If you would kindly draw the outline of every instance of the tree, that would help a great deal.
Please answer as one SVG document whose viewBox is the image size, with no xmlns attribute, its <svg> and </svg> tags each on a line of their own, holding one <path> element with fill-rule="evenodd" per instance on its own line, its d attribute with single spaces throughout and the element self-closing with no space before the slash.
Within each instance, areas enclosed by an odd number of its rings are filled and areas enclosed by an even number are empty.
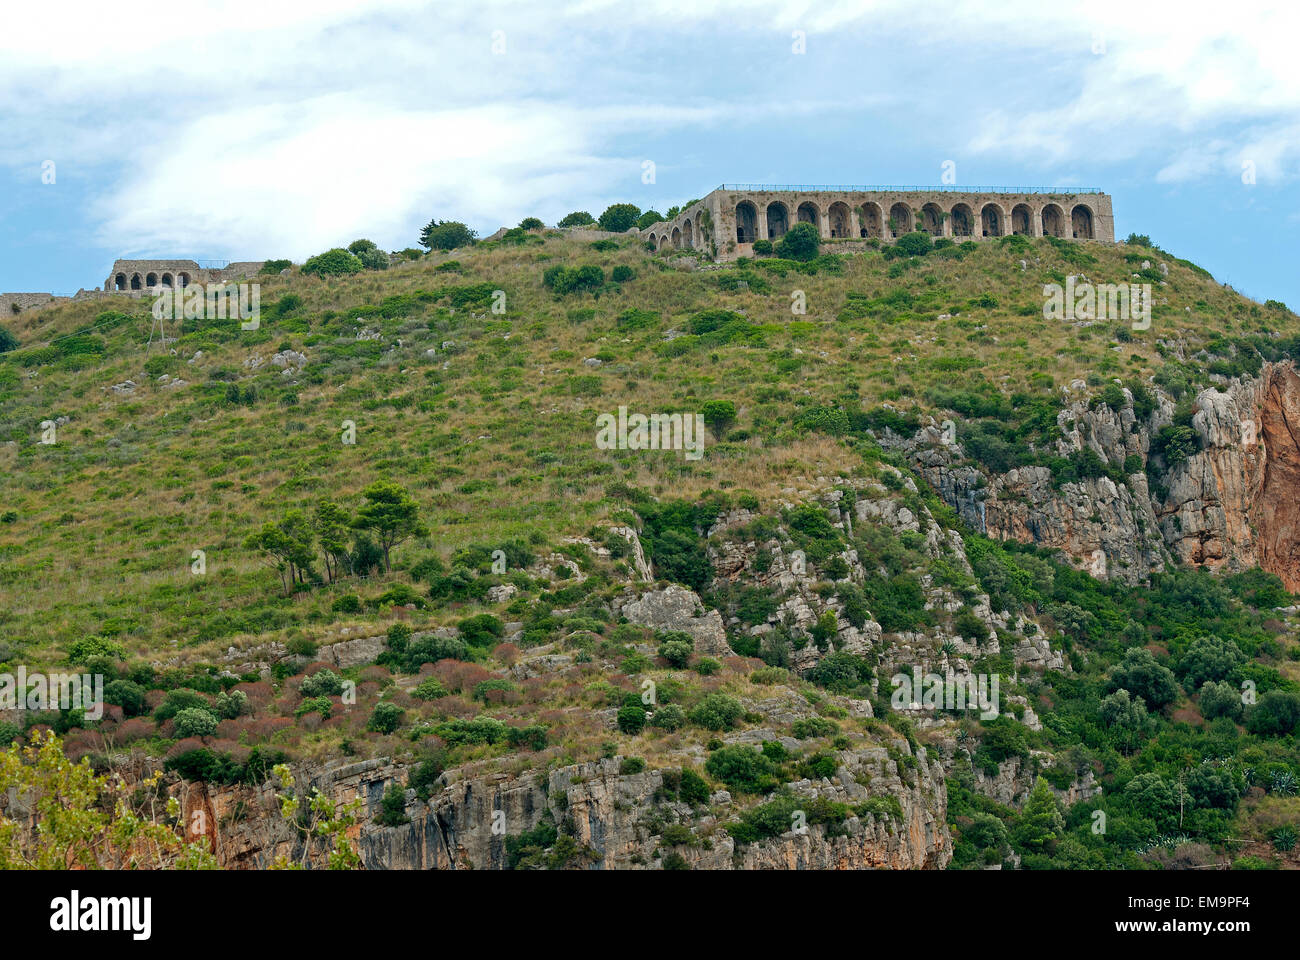
<svg viewBox="0 0 1300 960">
<path fill-rule="evenodd" d="M 920 231 L 914 231 L 899 238 L 894 247 L 903 254 L 910 256 L 922 256 L 929 252 L 933 246 L 929 235 Z"/>
<path fill-rule="evenodd" d="M 477 238 L 477 233 L 463 223 L 455 221 L 443 221 L 431 220 L 421 231 L 419 239 L 420 244 L 429 250 L 449 250 L 473 245 Z"/>
<path fill-rule="evenodd" d="M 334 502 L 322 498 L 318 502 L 313 521 L 313 527 L 323 549 L 326 571 L 329 582 L 333 583 L 345 566 L 350 568 L 349 537 L 352 518 L 344 509 Z"/>
<path fill-rule="evenodd" d="M 245 548 L 263 551 L 267 558 L 267 563 L 279 572 L 287 595 L 292 585 L 304 583 L 311 563 L 315 558 L 312 527 L 302 510 L 290 510 L 279 524 L 267 521 L 260 530 L 244 539 Z"/>
<path fill-rule="evenodd" d="M 778 257 L 800 261 L 810 261 L 818 255 L 820 240 L 817 228 L 810 223 L 803 222 L 795 225 L 777 242 L 775 249 Z"/>
<path fill-rule="evenodd" d="M 216 860 L 204 844 L 186 844 L 163 820 L 181 816 L 179 799 L 168 798 L 164 809 L 159 809 L 161 770 L 140 784 L 132 785 L 110 773 L 96 774 L 86 757 L 75 763 L 66 757 L 59 736 L 48 730 L 43 738 L 35 733 L 27 746 L 15 743 L 0 754 L 0 795 L 19 796 L 32 815 L 10 819 L 0 815 L 0 869 L 85 869 L 216 868 Z"/>
<path fill-rule="evenodd" d="M 1241 692 L 1228 682 L 1209 681 L 1201 687 L 1198 703 L 1202 716 L 1208 719 L 1227 717 L 1235 720 L 1240 717 L 1243 708 Z"/>
<path fill-rule="evenodd" d="M 1057 802 L 1046 781 L 1040 775 L 1037 779 L 1013 832 L 1017 845 L 1023 850 L 1036 853 L 1040 852 L 1051 853 L 1064 832 L 1065 824 Z"/>
<path fill-rule="evenodd" d="M 588 226 L 596 222 L 591 214 L 586 211 L 575 211 L 568 214 L 558 222 L 557 227 L 564 228 L 583 226 Z"/>
<path fill-rule="evenodd" d="M 1245 660 L 1245 656 L 1235 643 L 1215 636 L 1194 639 L 1178 663 L 1178 670 L 1187 689 L 1192 690 L 1199 688 L 1206 682 L 1230 679 Z"/>
<path fill-rule="evenodd" d="M 366 728 L 383 734 L 390 734 L 397 730 L 405 718 L 405 712 L 396 704 L 388 702 L 381 702 L 376 706 Z"/>
<path fill-rule="evenodd" d="M 641 214 L 636 223 L 637 228 L 643 230 L 656 223 L 663 221 L 663 215 L 652 209 L 650 209 Z"/>
<path fill-rule="evenodd" d="M 605 231 L 623 233 L 635 226 L 640 214 L 640 209 L 635 205 L 628 203 L 612 204 L 602 213 L 598 221 L 600 228 Z"/>
<path fill-rule="evenodd" d="M 385 573 L 391 573 L 390 551 L 393 547 L 415 536 L 428 536 L 428 530 L 419 519 L 419 505 L 408 492 L 396 483 L 380 480 L 369 485 L 362 493 L 367 503 L 360 508 L 352 523 L 355 528 L 373 532 L 383 552 Z"/>
<path fill-rule="evenodd" d="M 536 217 L 526 217 L 519 224 L 519 229 L 530 230 L 542 229 L 545 225 L 542 220 Z"/>
<path fill-rule="evenodd" d="M 8 330 L 4 327 L 0 327 L 0 353 L 7 352 L 16 348 L 19 346 L 19 342 L 15 336 Z"/>
<path fill-rule="evenodd" d="M 1152 709 L 1159 709 L 1173 702 L 1178 697 L 1178 687 L 1171 671 L 1157 663 L 1151 652 L 1143 648 L 1135 648 L 1128 650 L 1121 663 L 1113 668 L 1110 683 L 1110 690 L 1123 689 L 1144 700 Z"/>
<path fill-rule="evenodd" d="M 734 402 L 729 400 L 713 400 L 704 402 L 701 409 L 701 414 L 705 423 L 717 438 L 721 439 L 728 429 L 736 422 L 736 411 Z"/>
<path fill-rule="evenodd" d="M 1260 735 L 1278 737 L 1288 735 L 1300 727 L 1300 694 L 1281 690 L 1271 690 L 1263 695 L 1247 719 L 1247 726 L 1250 732 Z"/>
<path fill-rule="evenodd" d="M 211 736 L 216 730 L 219 722 L 217 716 L 207 709 L 197 707 L 180 710 L 176 715 L 174 721 L 177 734 L 182 738 Z"/>
<path fill-rule="evenodd" d="M 335 276 L 355 274 L 363 268 L 361 261 L 353 254 L 347 250 L 340 248 L 335 248 L 307 259 L 302 269 L 302 273 L 323 276 Z"/>
</svg>

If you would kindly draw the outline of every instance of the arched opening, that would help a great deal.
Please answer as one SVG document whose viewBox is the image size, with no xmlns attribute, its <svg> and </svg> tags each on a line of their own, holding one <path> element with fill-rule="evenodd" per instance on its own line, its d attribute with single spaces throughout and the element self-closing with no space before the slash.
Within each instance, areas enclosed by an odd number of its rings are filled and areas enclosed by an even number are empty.
<svg viewBox="0 0 1300 960">
<path fill-rule="evenodd" d="M 184 273 L 180 273 L 177 277 L 177 285 L 182 288 L 187 287 L 190 282 L 190 278 L 188 274 Z"/>
<path fill-rule="evenodd" d="M 1064 218 L 1061 208 L 1054 204 L 1048 204 L 1043 208 L 1041 216 L 1042 232 L 1044 236 L 1059 237 L 1064 237 Z"/>
<path fill-rule="evenodd" d="M 680 228 L 675 227 L 672 232 L 671 237 L 672 244 L 674 249 L 681 249 L 681 244 L 682 236 Z"/>
<path fill-rule="evenodd" d="M 891 206 L 889 213 L 889 226 L 892 237 L 896 238 L 912 231 L 913 222 L 911 209 L 904 203 L 899 202 Z"/>
<path fill-rule="evenodd" d="M 757 238 L 757 209 L 751 201 L 743 201 L 736 206 L 737 243 L 753 243 Z"/>
<path fill-rule="evenodd" d="M 806 200 L 797 207 L 797 222 L 802 223 L 810 223 L 815 227 L 819 227 L 819 211 L 816 205 Z"/>
<path fill-rule="evenodd" d="M 651 251 L 656 251 L 658 247 L 655 235 L 654 234 L 650 234 L 647 239 L 647 243 Z"/>
<path fill-rule="evenodd" d="M 1086 205 L 1080 204 L 1075 206 L 1071 214 L 1072 232 L 1075 239 L 1094 239 L 1092 211 Z"/>
<path fill-rule="evenodd" d="M 683 225 L 683 236 L 684 245 L 689 248 L 694 248 L 694 234 L 691 222 L 688 218 Z"/>
<path fill-rule="evenodd" d="M 982 235 L 986 237 L 1000 237 L 1003 233 L 1003 218 L 1001 210 L 997 205 L 990 203 L 984 206 L 981 212 L 981 223 Z"/>
<path fill-rule="evenodd" d="M 860 217 L 860 234 L 862 238 L 882 238 L 882 215 L 881 208 L 875 203 L 869 202 L 863 204 L 859 211 Z"/>
<path fill-rule="evenodd" d="M 963 203 L 957 203 L 951 211 L 952 235 L 960 237 L 971 237 L 973 228 L 973 213 L 970 207 Z"/>
<path fill-rule="evenodd" d="M 115 290 L 124 291 L 128 289 L 127 278 L 124 273 L 118 273 L 115 278 Z"/>
<path fill-rule="evenodd" d="M 830 237 L 835 238 L 847 238 L 851 236 L 851 216 L 847 204 L 840 202 L 835 202 L 828 208 L 828 215 L 830 230 Z"/>
<path fill-rule="evenodd" d="M 162 286 L 166 288 L 172 288 L 174 283 L 173 276 L 169 273 L 164 273 L 161 278 Z"/>
<path fill-rule="evenodd" d="M 943 213 L 936 203 L 931 202 L 924 205 L 921 211 L 921 227 L 926 233 L 936 237 L 941 236 L 943 231 Z"/>
<path fill-rule="evenodd" d="M 158 284 L 158 275 L 155 273 L 149 273 L 146 278 L 146 286 L 150 288 L 156 287 Z"/>
<path fill-rule="evenodd" d="M 789 230 L 788 212 L 786 206 L 777 200 L 768 205 L 767 211 L 768 239 L 777 239 L 783 236 Z"/>
<path fill-rule="evenodd" d="M 1012 230 L 1013 234 L 1027 236 L 1032 234 L 1032 212 L 1027 204 L 1018 204 L 1013 209 L 1011 215 Z"/>
<path fill-rule="evenodd" d="M 130 285 L 132 290 L 138 290 L 142 289 L 142 283 L 140 275 L 138 273 L 132 275 Z"/>
</svg>

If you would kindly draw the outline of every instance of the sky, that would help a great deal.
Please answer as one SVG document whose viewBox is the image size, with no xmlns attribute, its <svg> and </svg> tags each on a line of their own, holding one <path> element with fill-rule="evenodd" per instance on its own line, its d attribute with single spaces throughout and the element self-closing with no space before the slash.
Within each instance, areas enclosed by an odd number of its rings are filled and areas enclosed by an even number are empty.
<svg viewBox="0 0 1300 960">
<path fill-rule="evenodd" d="M 92 3 L 8 5 L 0 41 L 0 291 L 69 293 L 103 284 L 116 257 L 240 260 L 305 257 L 365 236 L 388 250 L 412 246 L 430 219 L 466 221 L 483 235 L 532 215 L 552 224 L 571 210 L 599 212 L 614 201 L 660 210 L 702 196 L 721 183 L 938 184 L 948 163 L 958 185 L 1095 186 L 1113 195 L 1117 239 L 1139 232 L 1249 296 L 1300 305 L 1296 236 L 1300 226 L 1300 79 L 1296 58 L 1300 5 L 1294 3 L 993 0 L 986 2 L 731 0 L 370 0 L 160 2 L 121 0 L 109 8 Z"/>
</svg>

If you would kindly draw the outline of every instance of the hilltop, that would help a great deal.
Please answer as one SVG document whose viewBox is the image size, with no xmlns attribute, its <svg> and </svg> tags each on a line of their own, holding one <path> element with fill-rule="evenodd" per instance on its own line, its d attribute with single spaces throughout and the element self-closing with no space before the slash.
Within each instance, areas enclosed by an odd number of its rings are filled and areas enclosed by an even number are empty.
<svg viewBox="0 0 1300 960">
<path fill-rule="evenodd" d="M 342 277 L 270 272 L 261 283 L 261 326 L 186 319 L 176 340 L 148 353 L 149 300 L 62 303 L 5 319 L 20 346 L 0 356 L 0 660 L 49 666 L 93 662 L 132 687 L 106 721 L 112 737 L 186 781 L 210 783 L 216 813 L 267 772 L 248 760 L 253 747 L 308 765 L 343 794 L 410 787 L 406 801 L 388 800 L 362 845 L 366 862 L 413 867 L 403 817 L 457 825 L 427 862 L 642 865 L 669 856 L 676 865 L 1151 866 L 1169 851 L 1201 863 L 1230 831 L 1256 844 L 1232 857 L 1295 858 L 1270 833 L 1293 820 L 1298 663 L 1291 604 L 1297 568 L 1284 504 L 1296 500 L 1283 426 L 1294 416 L 1300 327 L 1282 303 L 1256 304 L 1141 237 L 1122 245 L 1021 238 L 837 252 L 833 241 L 807 262 L 768 257 L 714 266 L 683 251 L 653 254 L 633 236 L 594 239 L 541 228 Z M 929 715 L 891 705 L 891 675 L 911 671 L 1002 676 L 1001 716 Z M 705 415 L 705 456 L 597 448 L 597 417 L 618 410 Z M 1151 284 L 1151 325 L 1045 316 L 1045 284 Z M 507 857 L 457 791 L 507 770 L 513 852 Z M 1178 749 L 1201 763 L 1196 817 L 1169 819 Z M 818 847 L 797 855 L 778 825 L 811 796 Z M 557 788 L 610 827 L 604 847 L 545 796 Z M 382 522 L 351 526 L 368 512 L 415 515 L 384 568 Z M 63 717 L 70 752 L 103 758 L 103 732 Z M 596 782 L 658 812 L 657 833 L 612 807 Z M 267 844 L 236 832 L 222 838 L 230 864 L 258 864 Z M 1281 458 L 1269 468 L 1244 441 L 1247 421 Z M 198 707 L 222 725 L 177 730 L 176 713 Z M 1088 837 L 1089 814 L 1109 811 L 1114 842 Z M 1231 702 L 1248 679 L 1270 706 Z M 660 698 L 636 715 L 646 679 Z M 354 681 L 358 700 L 347 704 L 339 678 Z"/>
</svg>

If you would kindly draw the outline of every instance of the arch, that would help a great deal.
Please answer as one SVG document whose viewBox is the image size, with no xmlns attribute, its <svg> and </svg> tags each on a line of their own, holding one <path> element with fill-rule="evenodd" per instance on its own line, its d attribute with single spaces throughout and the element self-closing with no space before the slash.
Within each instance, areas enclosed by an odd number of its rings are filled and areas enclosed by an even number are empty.
<svg viewBox="0 0 1300 960">
<path fill-rule="evenodd" d="M 827 212 L 830 229 L 830 237 L 835 238 L 848 238 L 851 234 L 851 216 L 848 204 L 838 201 L 831 204 Z"/>
<path fill-rule="evenodd" d="M 680 228 L 674 227 L 671 236 L 672 245 L 674 249 L 680 249 L 682 242 L 682 234 Z"/>
<path fill-rule="evenodd" d="M 123 273 L 117 273 L 114 280 L 116 290 L 123 291 L 128 290 L 128 284 L 126 275 Z"/>
<path fill-rule="evenodd" d="M 779 201 L 774 201 L 767 206 L 768 239 L 777 239 L 783 236 L 789 229 L 788 209 L 784 203 Z"/>
<path fill-rule="evenodd" d="M 190 282 L 190 276 L 186 273 L 182 272 L 177 275 L 177 286 L 183 288 L 188 286 Z"/>
<path fill-rule="evenodd" d="M 133 290 L 138 290 L 142 289 L 142 282 L 140 274 L 136 273 L 131 276 L 130 287 Z"/>
<path fill-rule="evenodd" d="M 691 221 L 688 217 L 683 224 L 683 242 L 686 247 L 691 248 L 695 247 L 694 240 L 694 233 Z"/>
<path fill-rule="evenodd" d="M 757 209 L 751 201 L 746 200 L 741 202 L 736 206 L 737 243 L 753 243 L 757 238 Z"/>
<path fill-rule="evenodd" d="M 146 287 L 151 288 L 158 286 L 158 275 L 155 273 L 148 273 L 145 282 Z"/>
<path fill-rule="evenodd" d="M 860 237 L 865 238 L 881 238 L 883 234 L 882 226 L 883 218 L 880 206 L 873 202 L 866 202 L 859 208 L 860 218 Z"/>
<path fill-rule="evenodd" d="M 657 251 L 657 244 L 655 235 L 652 233 L 647 236 L 647 243 L 651 251 Z"/>
<path fill-rule="evenodd" d="M 1016 204 L 1011 213 L 1011 225 L 1013 234 L 1027 236 L 1032 235 L 1032 212 L 1028 204 Z"/>
<path fill-rule="evenodd" d="M 974 220 L 973 211 L 966 203 L 958 203 L 950 210 L 953 236 L 964 237 L 972 237 Z"/>
<path fill-rule="evenodd" d="M 890 207 L 889 214 L 889 223 L 892 238 L 896 238 L 912 231 L 913 222 L 911 209 L 905 203 L 897 202 Z"/>
<path fill-rule="evenodd" d="M 986 203 L 981 210 L 981 228 L 983 237 L 999 237 L 1003 235 L 1005 220 L 1001 209 L 996 203 Z"/>
<path fill-rule="evenodd" d="M 1050 203 L 1043 207 L 1041 214 L 1042 232 L 1043 236 L 1064 237 L 1064 216 L 1060 207 Z"/>
<path fill-rule="evenodd" d="M 921 212 L 921 229 L 932 236 L 942 236 L 944 215 L 941 209 L 936 203 L 930 202 L 923 206 Z"/>
<path fill-rule="evenodd" d="M 805 201 L 799 204 L 796 212 L 797 222 L 802 223 L 810 223 L 820 231 L 820 210 L 812 201 Z"/>
<path fill-rule="evenodd" d="M 172 287 L 174 282 L 172 274 L 168 273 L 163 273 L 161 279 L 161 283 L 163 287 L 170 288 Z"/>
<path fill-rule="evenodd" d="M 1083 204 L 1078 204 L 1072 209 L 1071 218 L 1072 234 L 1075 239 L 1094 239 L 1093 217 L 1091 209 Z"/>
</svg>

